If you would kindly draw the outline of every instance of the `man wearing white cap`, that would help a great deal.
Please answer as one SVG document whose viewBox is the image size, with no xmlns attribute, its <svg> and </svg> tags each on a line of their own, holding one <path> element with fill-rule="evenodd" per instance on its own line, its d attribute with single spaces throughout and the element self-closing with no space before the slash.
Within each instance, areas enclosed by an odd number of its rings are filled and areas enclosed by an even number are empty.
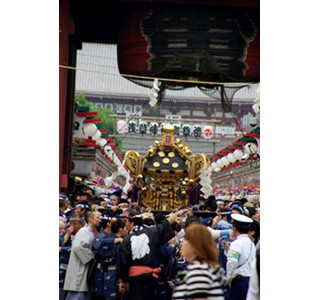
<svg viewBox="0 0 320 300">
<path fill-rule="evenodd" d="M 249 279 L 252 274 L 252 264 L 256 251 L 255 245 L 254 244 L 249 237 L 248 234 L 251 224 L 253 220 L 243 215 L 239 214 L 231 214 L 232 222 L 233 226 L 232 229 L 234 233 L 235 240 L 230 244 L 230 247 L 227 253 L 227 277 L 229 280 L 229 300 L 245 300 L 248 291 Z"/>
</svg>

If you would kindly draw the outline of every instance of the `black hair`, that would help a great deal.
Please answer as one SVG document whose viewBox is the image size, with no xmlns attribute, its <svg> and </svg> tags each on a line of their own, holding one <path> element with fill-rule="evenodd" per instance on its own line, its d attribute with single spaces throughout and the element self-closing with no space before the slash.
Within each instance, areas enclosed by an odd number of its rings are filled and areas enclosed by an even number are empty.
<svg viewBox="0 0 320 300">
<path fill-rule="evenodd" d="M 105 229 L 107 226 L 108 222 L 110 222 L 110 220 L 108 220 L 101 218 L 100 225 L 102 229 Z"/>
<path fill-rule="evenodd" d="M 191 216 L 187 217 L 185 224 L 185 228 L 187 228 L 190 224 L 195 222 L 201 224 L 200 218 L 197 216 Z"/>
<path fill-rule="evenodd" d="M 130 219 L 129 217 L 129 222 L 133 222 L 134 224 L 134 226 L 142 226 L 143 224 L 143 222 L 142 217 L 131 217 Z"/>
<path fill-rule="evenodd" d="M 232 224 L 236 229 L 239 233 L 247 234 L 250 230 L 251 226 L 250 227 L 250 223 L 245 223 L 233 222 Z"/>
<path fill-rule="evenodd" d="M 175 221 L 170 225 L 173 230 L 177 232 L 179 232 L 181 229 L 181 225 Z"/>
<path fill-rule="evenodd" d="M 95 195 L 95 193 L 94 189 L 90 188 L 91 187 L 87 187 L 86 186 L 85 191 L 88 190 L 92 191 L 92 194 Z"/>
<path fill-rule="evenodd" d="M 87 199 L 81 201 L 88 201 L 88 202 L 92 200 L 92 198 L 90 194 L 85 192 L 81 192 L 80 194 L 79 192 L 79 196 L 83 197 L 84 195 L 86 198 Z"/>
<path fill-rule="evenodd" d="M 246 209 L 247 209 L 249 213 L 249 217 L 251 218 L 256 212 L 256 209 L 253 207 L 246 207 Z"/>
<path fill-rule="evenodd" d="M 125 227 L 125 223 L 124 221 L 120 219 L 116 219 L 116 221 L 111 221 L 111 230 L 113 233 L 117 233 L 118 232 L 120 228 L 124 228 Z"/>
<path fill-rule="evenodd" d="M 242 198 L 238 201 L 242 204 L 240 205 L 243 205 L 247 202 L 249 201 L 245 198 Z"/>
<path fill-rule="evenodd" d="M 160 224 L 165 218 L 166 220 L 166 218 L 165 214 L 161 213 L 159 213 L 155 214 L 155 218 L 154 216 L 155 222 L 156 224 Z"/>
<path fill-rule="evenodd" d="M 101 205 L 99 204 L 103 201 L 105 201 L 105 199 L 99 196 L 95 197 L 91 202 L 93 204 Z"/>
<path fill-rule="evenodd" d="M 118 203 L 118 205 L 123 204 L 121 203 L 125 203 L 129 205 L 131 204 L 125 199 L 120 199 Z"/>
<path fill-rule="evenodd" d="M 254 239 L 254 242 L 256 245 L 260 238 L 260 222 L 257 220 L 253 220 L 253 223 L 250 224 L 250 231 L 255 231 L 255 234 L 253 235 Z"/>
<path fill-rule="evenodd" d="M 214 212 L 216 211 L 217 207 L 216 201 L 211 199 L 209 199 L 210 197 L 208 199 L 204 204 L 202 209 L 204 210 L 209 209 L 209 211 Z"/>
<path fill-rule="evenodd" d="M 146 218 L 144 219 L 143 220 L 143 224 L 149 226 L 155 225 L 155 221 L 151 218 Z"/>
<path fill-rule="evenodd" d="M 216 201 L 216 199 L 214 195 L 210 195 L 207 199 L 207 201 L 212 201 L 212 202 Z"/>
</svg>

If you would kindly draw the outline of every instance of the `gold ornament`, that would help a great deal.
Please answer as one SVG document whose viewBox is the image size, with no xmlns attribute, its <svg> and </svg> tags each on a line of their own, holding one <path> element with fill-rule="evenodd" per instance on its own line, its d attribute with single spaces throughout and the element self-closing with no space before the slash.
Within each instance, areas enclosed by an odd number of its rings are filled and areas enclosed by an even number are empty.
<svg viewBox="0 0 320 300">
<path fill-rule="evenodd" d="M 154 162 L 153 165 L 155 167 L 159 167 L 160 165 L 160 163 L 158 162 Z"/>
<path fill-rule="evenodd" d="M 176 168 L 180 165 L 176 162 L 174 162 L 173 164 L 172 162 L 172 167 L 175 168 Z"/>
<path fill-rule="evenodd" d="M 177 143 L 180 143 L 181 140 L 178 138 L 176 140 Z"/>
<path fill-rule="evenodd" d="M 165 164 L 168 164 L 170 162 L 169 158 L 165 158 L 161 161 Z"/>
<path fill-rule="evenodd" d="M 157 140 L 154 142 L 156 146 L 159 146 L 160 144 L 161 143 Z"/>
<path fill-rule="evenodd" d="M 193 184 L 194 182 L 193 178 L 192 180 L 191 178 L 189 181 L 189 184 Z"/>
<path fill-rule="evenodd" d="M 161 150 L 158 154 L 159 157 L 164 157 L 165 155 L 166 154 L 162 151 Z"/>
<path fill-rule="evenodd" d="M 175 157 L 175 152 L 170 152 L 169 151 L 168 156 L 171 158 Z"/>
</svg>

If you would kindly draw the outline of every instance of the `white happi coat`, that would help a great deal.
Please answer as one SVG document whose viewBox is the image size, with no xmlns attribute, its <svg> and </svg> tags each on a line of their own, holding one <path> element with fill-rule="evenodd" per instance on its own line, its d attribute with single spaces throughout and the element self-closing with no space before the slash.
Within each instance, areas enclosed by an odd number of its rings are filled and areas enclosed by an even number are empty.
<svg viewBox="0 0 320 300">
<path fill-rule="evenodd" d="M 64 287 L 63 289 L 68 291 L 87 292 L 88 290 L 87 278 L 87 274 L 89 269 L 89 260 L 93 259 L 94 255 L 92 251 L 92 243 L 94 238 L 93 231 L 87 226 L 80 229 L 75 236 L 72 243 L 71 252 L 70 258 L 66 274 Z"/>
</svg>

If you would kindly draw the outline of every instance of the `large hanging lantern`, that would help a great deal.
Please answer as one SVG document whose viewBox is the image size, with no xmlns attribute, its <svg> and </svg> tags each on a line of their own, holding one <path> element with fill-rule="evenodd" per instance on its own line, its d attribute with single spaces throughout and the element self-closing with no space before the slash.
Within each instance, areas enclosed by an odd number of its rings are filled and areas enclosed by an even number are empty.
<svg viewBox="0 0 320 300">
<path fill-rule="evenodd" d="M 141 122 L 139 125 L 139 134 L 144 135 L 147 133 L 147 123 L 145 122 Z"/>
<path fill-rule="evenodd" d="M 236 149 L 233 153 L 234 157 L 238 160 L 239 160 L 243 157 L 244 153 L 242 150 L 238 149 Z"/>
<path fill-rule="evenodd" d="M 150 135 L 151 133 L 154 137 L 158 132 L 158 124 L 153 122 L 153 123 L 150 124 Z"/>
<path fill-rule="evenodd" d="M 123 120 L 119 120 L 117 123 L 117 129 L 118 133 L 123 134 L 127 133 L 128 132 L 128 128 L 126 122 Z"/>
<path fill-rule="evenodd" d="M 228 159 L 230 163 L 232 163 L 236 162 L 237 159 L 235 158 L 233 153 L 229 153 L 227 156 L 227 160 Z"/>
<path fill-rule="evenodd" d="M 187 124 L 186 124 L 182 126 L 183 136 L 186 138 L 190 136 L 191 132 L 191 126 Z"/>
<path fill-rule="evenodd" d="M 84 135 L 88 137 L 92 137 L 96 134 L 97 130 L 97 126 L 93 123 L 85 123 L 83 127 L 83 131 Z"/>
<path fill-rule="evenodd" d="M 129 121 L 128 127 L 129 127 L 128 131 L 130 131 L 128 132 L 132 134 L 135 133 L 136 129 L 136 122 L 132 121 Z"/>
<path fill-rule="evenodd" d="M 202 131 L 200 126 L 194 126 L 193 129 L 193 134 L 195 138 L 197 138 L 201 137 L 202 132 L 200 131 Z"/>
<path fill-rule="evenodd" d="M 260 49 L 259 45 L 260 35 L 259 31 L 260 23 L 259 6 L 239 6 L 234 3 L 232 7 L 200 7 L 170 7 L 161 7 L 153 9 L 132 9 L 126 18 L 118 38 L 118 64 L 120 73 L 126 74 L 178 78 L 194 77 L 198 80 L 206 80 L 228 82 L 251 81 L 258 82 L 260 73 Z"/>
</svg>

